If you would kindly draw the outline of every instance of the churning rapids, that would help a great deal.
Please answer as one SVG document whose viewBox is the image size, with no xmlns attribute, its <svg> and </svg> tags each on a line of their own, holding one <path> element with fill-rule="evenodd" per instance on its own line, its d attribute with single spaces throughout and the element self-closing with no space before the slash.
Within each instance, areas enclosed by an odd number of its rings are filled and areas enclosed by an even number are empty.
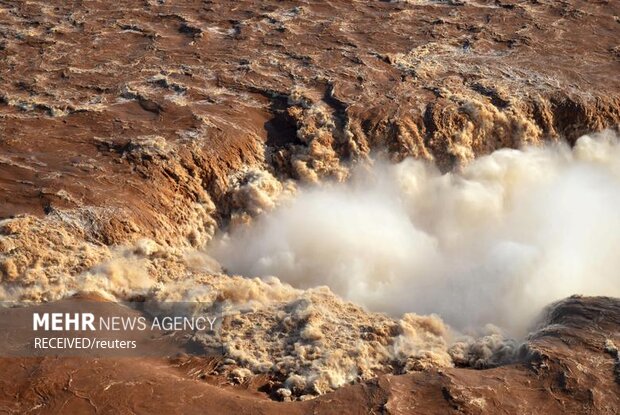
<svg viewBox="0 0 620 415">
<path fill-rule="evenodd" d="M 345 298 L 374 310 L 399 315 L 406 312 L 436 313 L 453 326 L 462 329 L 493 323 L 506 329 L 513 335 L 520 336 L 537 313 L 550 302 L 574 294 L 620 296 L 620 257 L 616 251 L 620 243 L 620 146 L 613 132 L 581 137 L 573 148 L 558 144 L 521 150 L 503 149 L 476 160 L 459 171 L 443 174 L 426 162 L 407 160 L 396 165 L 376 160 L 372 167 L 356 169 L 348 182 L 301 189 L 296 195 L 250 225 L 237 227 L 219 237 L 209 250 L 230 272 L 250 276 L 275 276 L 297 287 L 304 288 L 326 285 Z"/>
</svg>

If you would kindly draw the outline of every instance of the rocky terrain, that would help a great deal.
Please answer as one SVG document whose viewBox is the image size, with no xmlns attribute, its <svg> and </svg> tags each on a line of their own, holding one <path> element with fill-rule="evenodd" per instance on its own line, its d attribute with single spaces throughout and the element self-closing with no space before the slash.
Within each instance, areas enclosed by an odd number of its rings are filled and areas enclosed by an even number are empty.
<svg viewBox="0 0 620 415">
<path fill-rule="evenodd" d="M 269 384 L 265 377 L 255 377 L 234 388 L 212 374 L 216 365 L 213 361 L 183 356 L 168 360 L 156 359 L 17 358 L 0 360 L 4 373 L 0 405 L 5 413 L 53 413 L 74 414 L 97 413 L 161 413 L 198 414 L 209 413 L 314 414 L 362 414 L 375 413 L 398 414 L 474 414 L 497 413 L 521 414 L 554 413 L 582 413 L 615 414 L 620 404 L 619 384 L 620 360 L 615 345 L 619 343 L 620 303 L 617 299 L 600 298 L 570 298 L 550 307 L 539 328 L 519 350 L 519 362 L 487 370 L 476 370 L 457 368 L 437 369 L 397 376 L 385 375 L 360 384 L 348 386 L 318 398 L 301 402 L 275 402 L 265 399 L 261 391 Z"/>
<path fill-rule="evenodd" d="M 0 5 L 0 300 L 56 301 L 83 290 L 109 299 L 201 300 L 231 308 L 226 355 L 232 362 L 183 356 L 176 360 L 81 360 L 77 358 L 2 358 L 0 408 L 7 413 L 204 413 L 451 413 L 614 413 L 618 412 L 618 351 L 620 322 L 618 301 L 610 298 L 571 298 L 557 305 L 522 346 L 495 333 L 458 343 L 440 318 L 408 314 L 399 319 L 373 313 L 339 298 L 326 288 L 303 290 L 280 282 L 231 276 L 203 252 L 217 232 L 249 223 L 293 195 L 300 186 L 348 179 L 352 167 L 379 155 L 395 162 L 411 157 L 435 163 L 441 171 L 460 170 L 475 158 L 496 150 L 565 140 L 572 145 L 582 134 L 618 127 L 620 118 L 620 4 L 612 0 L 571 0 L 235 1 L 1 1 Z M 235 334 L 243 332 L 267 340 L 263 343 Z M 274 330 L 284 334 L 280 342 L 273 339 Z"/>
</svg>

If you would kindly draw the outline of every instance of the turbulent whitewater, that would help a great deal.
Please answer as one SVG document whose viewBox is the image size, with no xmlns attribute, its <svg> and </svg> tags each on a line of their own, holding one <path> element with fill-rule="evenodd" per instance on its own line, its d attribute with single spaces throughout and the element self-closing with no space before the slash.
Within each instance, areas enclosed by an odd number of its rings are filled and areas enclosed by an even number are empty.
<svg viewBox="0 0 620 415">
<path fill-rule="evenodd" d="M 458 329 L 472 329 L 492 322 L 518 336 L 523 335 L 537 313 L 550 302 L 575 294 L 620 296 L 620 258 L 615 250 L 620 244 L 620 217 L 616 211 L 620 200 L 620 146 L 613 132 L 581 137 L 573 148 L 560 144 L 516 150 L 503 149 L 477 159 L 459 171 L 442 174 L 430 163 L 409 159 L 394 165 L 379 160 L 366 168 L 358 167 L 350 180 L 342 184 L 329 183 L 300 189 L 294 198 L 285 200 L 277 209 L 260 217 L 249 226 L 239 226 L 219 238 L 210 251 L 231 272 L 249 276 L 276 276 L 296 287 L 307 288 L 325 285 L 345 298 L 377 311 L 384 311 L 396 316 L 406 312 L 436 313 Z"/>
</svg>

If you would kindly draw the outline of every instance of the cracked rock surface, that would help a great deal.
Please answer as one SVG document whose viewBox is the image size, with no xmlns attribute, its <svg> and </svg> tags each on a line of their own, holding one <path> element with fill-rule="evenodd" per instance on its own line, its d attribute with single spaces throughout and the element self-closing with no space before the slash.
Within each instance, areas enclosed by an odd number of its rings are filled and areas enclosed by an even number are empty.
<svg viewBox="0 0 620 415">
<path fill-rule="evenodd" d="M 616 125 L 620 120 L 619 5 L 612 1 L 372 1 L 234 1 L 134 1 L 74 3 L 39 1 L 3 3 L 0 15 L 1 48 L 0 145 L 0 218 L 23 213 L 41 216 L 54 210 L 92 206 L 118 209 L 121 215 L 104 221 L 103 243 L 116 243 L 144 235 L 170 242 L 173 237 L 193 238 L 175 228 L 187 223 L 193 213 L 215 202 L 215 219 L 226 220 L 232 212 L 228 195 L 231 175 L 247 166 L 266 170 L 279 179 L 291 178 L 305 182 L 346 177 L 346 163 L 366 158 L 371 151 L 386 151 L 394 160 L 409 156 L 433 160 L 446 170 L 495 149 L 557 139 L 575 140 L 580 135 Z"/>
<path fill-rule="evenodd" d="M 257 375 L 242 366 L 222 372 L 220 362 L 184 356 L 174 359 L 0 358 L 0 411 L 11 413 L 441 413 L 617 413 L 620 406 L 620 307 L 616 298 L 570 298 L 554 305 L 510 363 L 473 371 L 472 356 L 448 356 L 436 322 L 412 315 L 398 323 L 385 316 L 377 317 L 324 291 L 301 292 L 285 284 L 231 277 L 216 265 L 186 253 L 206 246 L 218 229 L 251 220 L 294 192 L 297 185 L 346 180 L 352 166 L 379 154 L 395 162 L 410 157 L 432 161 L 443 171 L 460 168 L 475 158 L 501 148 L 565 140 L 572 144 L 580 135 L 618 126 L 620 119 L 620 5 L 618 1 L 545 0 L 239 1 L 0 1 L 0 298 L 53 302 L 87 286 L 123 300 L 143 291 L 158 299 L 181 295 L 198 285 L 216 287 L 223 295 L 215 300 L 256 307 L 236 319 L 243 331 L 292 323 L 286 335 L 302 342 L 332 341 L 357 352 L 349 365 L 366 368 L 358 378 L 326 387 L 307 401 L 281 402 L 301 398 L 302 379 Z M 408 330 L 424 347 L 394 363 L 387 350 Z M 311 319 L 334 323 L 330 337 L 318 332 Z M 345 331 L 333 322 L 346 311 L 350 317 Z M 349 344 L 362 332 L 366 336 L 361 350 Z M 270 358 L 283 351 L 262 348 L 260 357 Z M 440 351 L 435 355 L 425 348 L 431 339 Z M 343 360 L 324 356 L 325 365 Z M 283 374 L 289 363 L 281 356 Z"/>
<path fill-rule="evenodd" d="M 317 414 L 362 414 L 375 413 L 398 414 L 480 414 L 495 413 L 528 414 L 582 413 L 615 414 L 620 406 L 617 348 L 612 354 L 612 344 L 620 344 L 620 302 L 616 299 L 601 297 L 573 297 L 552 305 L 537 330 L 522 347 L 519 362 L 487 370 L 447 368 L 395 376 L 386 375 L 302 402 L 276 402 L 266 399 L 257 390 L 265 387 L 265 378 L 256 377 L 235 387 L 226 385 L 210 374 L 215 370 L 212 362 L 186 357 L 167 360 L 150 358 L 98 359 L 72 358 L 18 358 L 0 360 L 4 373 L 11 373 L 11 381 L 3 377 L 0 406 L 9 413 L 165 413 L 194 414 L 212 413 Z"/>
</svg>

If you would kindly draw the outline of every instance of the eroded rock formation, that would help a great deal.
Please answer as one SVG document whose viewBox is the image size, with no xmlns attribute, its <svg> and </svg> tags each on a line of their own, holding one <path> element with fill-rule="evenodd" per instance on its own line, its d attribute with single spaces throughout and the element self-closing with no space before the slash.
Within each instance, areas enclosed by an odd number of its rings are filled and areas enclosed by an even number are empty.
<svg viewBox="0 0 620 415">
<path fill-rule="evenodd" d="M 268 343 L 262 348 L 232 336 L 228 342 L 233 363 L 135 361 L 130 365 L 104 360 L 3 359 L 3 407 L 16 412 L 92 411 L 214 412 L 341 412 L 436 413 L 485 413 L 500 409 L 515 413 L 576 412 L 616 413 L 618 406 L 618 307 L 616 299 L 570 299 L 552 309 L 547 322 L 521 348 L 492 336 L 450 348 L 442 322 L 410 314 L 399 320 L 368 313 L 324 290 L 301 291 L 280 282 L 231 277 L 206 257 L 191 253 L 209 243 L 217 229 L 249 221 L 295 193 L 297 185 L 347 179 L 350 166 L 381 152 L 394 161 L 410 156 L 432 161 L 446 172 L 500 148 L 563 140 L 571 143 L 584 133 L 617 127 L 620 117 L 619 5 L 612 1 L 340 1 L 128 1 L 114 2 L 6 2 L 0 8 L 0 196 L 0 297 L 50 302 L 80 291 L 94 291 L 113 299 L 147 294 L 155 299 L 205 299 L 237 308 L 230 320 L 247 331 L 260 322 L 267 338 L 271 329 L 285 333 L 281 344 Z M 183 371 L 186 365 L 218 371 L 214 383 L 236 379 L 252 392 L 216 387 Z M 327 392 L 351 382 L 361 382 L 312 401 L 283 404 L 266 401 L 265 395 L 286 400 Z M 289 346 L 318 365 L 306 373 L 284 354 Z M 316 323 L 331 324 L 333 338 L 323 339 Z M 490 367 L 514 361 L 518 362 L 480 372 L 451 366 Z M 338 330 L 334 322 L 345 315 L 351 317 Z M 116 388 L 117 382 L 137 384 L 135 388 Z M 339 350 L 340 355 L 321 354 L 324 349 Z M 162 399 L 143 399 L 155 390 Z M 246 381 L 249 371 L 264 374 Z M 360 337 L 360 347 L 346 343 Z"/>
</svg>

